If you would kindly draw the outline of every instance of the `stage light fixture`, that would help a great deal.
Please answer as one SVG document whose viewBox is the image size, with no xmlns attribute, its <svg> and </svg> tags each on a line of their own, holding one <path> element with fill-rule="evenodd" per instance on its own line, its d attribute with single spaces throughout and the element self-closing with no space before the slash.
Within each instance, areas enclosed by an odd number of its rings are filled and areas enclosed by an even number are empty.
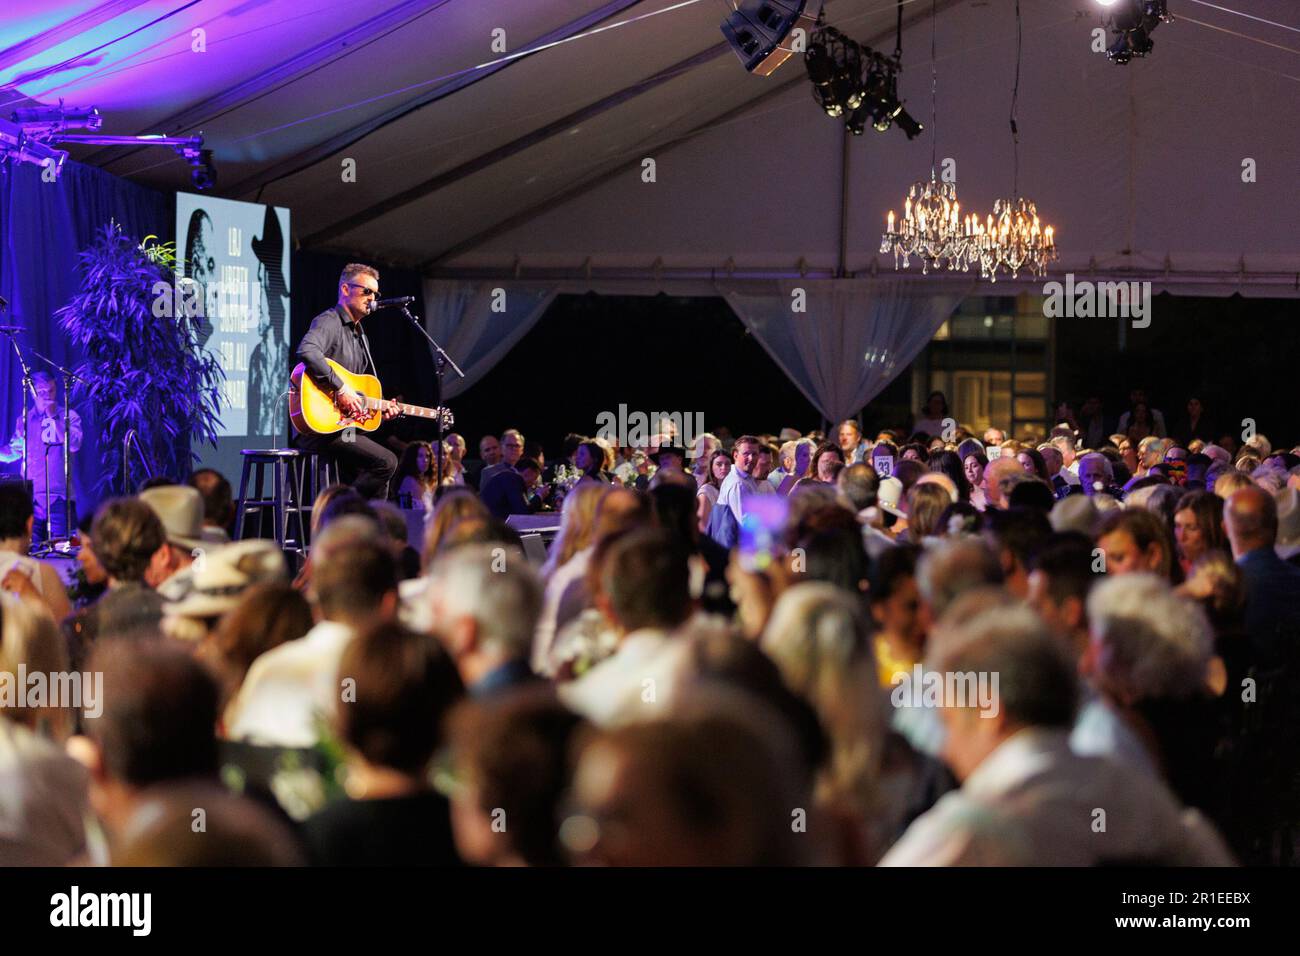
<svg viewBox="0 0 1300 956">
<path fill-rule="evenodd" d="M 1154 45 L 1150 35 L 1161 22 L 1167 22 L 1172 19 L 1168 13 L 1167 0 L 1120 0 L 1121 8 L 1116 11 L 1112 19 L 1112 28 L 1117 36 L 1106 52 L 1107 58 L 1118 65 L 1126 65 L 1134 56 L 1145 57 L 1152 52 Z"/>
<path fill-rule="evenodd" d="M 59 176 L 62 166 L 68 155 L 67 151 L 55 149 L 27 131 L 24 127 L 0 118 L 0 160 L 12 159 L 20 163 L 28 163 L 45 168 L 52 168 L 55 180 Z"/>
<path fill-rule="evenodd" d="M 66 107 L 61 99 L 57 106 L 36 106 L 16 109 L 11 116 L 13 121 L 24 128 L 29 134 L 46 140 L 58 133 L 73 129 L 98 130 L 102 127 L 103 117 L 95 107 Z"/>
<path fill-rule="evenodd" d="M 862 135 L 869 121 L 875 130 L 883 133 L 896 123 L 910 139 L 918 135 L 922 127 L 906 113 L 897 94 L 897 75 L 901 68 L 898 54 L 887 56 L 858 43 L 834 28 L 819 23 L 805 52 L 805 64 L 813 89 L 814 97 L 827 115 L 844 121 L 846 128 L 854 135 Z"/>
</svg>

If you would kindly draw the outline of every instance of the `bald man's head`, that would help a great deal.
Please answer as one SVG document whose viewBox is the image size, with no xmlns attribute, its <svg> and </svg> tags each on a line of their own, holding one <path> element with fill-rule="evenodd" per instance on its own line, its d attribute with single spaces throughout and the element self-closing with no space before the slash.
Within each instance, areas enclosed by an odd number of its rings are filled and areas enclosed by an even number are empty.
<svg viewBox="0 0 1300 956">
<path fill-rule="evenodd" d="M 1006 503 L 1001 486 L 1003 480 L 1023 473 L 1023 468 L 1015 457 L 1001 457 L 989 463 L 985 471 L 984 477 L 986 500 L 995 507 L 1005 507 Z"/>
<path fill-rule="evenodd" d="M 1272 495 L 1262 488 L 1252 485 L 1233 492 L 1226 502 L 1224 509 L 1225 528 L 1231 544 L 1234 559 L 1257 549 L 1273 546 L 1276 539 L 1278 523 L 1276 503 Z"/>
</svg>

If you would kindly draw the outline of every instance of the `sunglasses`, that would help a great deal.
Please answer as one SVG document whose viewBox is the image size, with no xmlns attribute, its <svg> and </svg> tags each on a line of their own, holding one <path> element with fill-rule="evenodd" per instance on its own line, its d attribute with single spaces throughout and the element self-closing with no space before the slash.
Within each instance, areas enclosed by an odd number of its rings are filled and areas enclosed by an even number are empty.
<svg viewBox="0 0 1300 956">
<path fill-rule="evenodd" d="M 376 289 L 370 289 L 366 287 L 358 285 L 350 284 L 350 288 L 354 290 L 358 290 L 362 293 L 363 297 L 378 297 L 380 292 Z"/>
</svg>

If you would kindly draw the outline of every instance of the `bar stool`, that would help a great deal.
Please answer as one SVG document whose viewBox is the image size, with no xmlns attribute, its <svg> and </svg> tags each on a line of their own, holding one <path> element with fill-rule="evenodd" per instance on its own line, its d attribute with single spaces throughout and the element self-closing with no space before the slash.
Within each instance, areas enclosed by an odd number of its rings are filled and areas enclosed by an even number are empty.
<svg viewBox="0 0 1300 956">
<path fill-rule="evenodd" d="M 259 533 L 261 530 L 263 513 L 269 510 L 273 515 L 275 540 L 283 550 L 301 550 L 305 548 L 305 528 L 301 503 L 301 454 L 298 449 L 244 449 L 234 538 L 241 541 L 244 537 L 245 519 L 250 514 L 257 514 Z M 270 468 L 272 482 L 269 494 L 263 492 L 267 468 Z M 297 520 L 297 538 L 289 538 L 290 521 L 293 517 Z"/>
<path fill-rule="evenodd" d="M 321 490 L 330 485 L 342 482 L 340 464 L 331 456 L 300 448 L 299 481 L 298 492 L 301 512 L 306 516 L 304 520 L 309 532 L 316 498 Z"/>
</svg>

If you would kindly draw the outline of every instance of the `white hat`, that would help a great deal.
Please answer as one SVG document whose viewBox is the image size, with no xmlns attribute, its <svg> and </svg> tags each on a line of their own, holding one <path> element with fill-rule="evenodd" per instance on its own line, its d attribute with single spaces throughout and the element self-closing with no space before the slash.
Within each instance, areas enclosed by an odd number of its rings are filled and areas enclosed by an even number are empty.
<svg viewBox="0 0 1300 956">
<path fill-rule="evenodd" d="M 898 508 L 903 492 L 903 485 L 900 479 L 892 476 L 884 478 L 880 481 L 877 492 L 877 506 L 886 512 L 900 518 L 907 518 L 906 514 Z"/>
<path fill-rule="evenodd" d="M 164 485 L 151 488 L 141 492 L 137 497 L 154 511 L 163 525 L 168 542 L 189 549 L 199 548 L 208 542 L 203 538 L 203 500 L 197 489 L 187 485 Z"/>
<path fill-rule="evenodd" d="M 201 618 L 219 616 L 233 609 L 238 603 L 244 591 L 256 584 L 287 579 L 288 571 L 284 555 L 272 540 L 250 539 L 214 548 L 201 556 L 192 567 L 192 585 L 183 600 L 163 605 L 166 616 Z"/>
</svg>

